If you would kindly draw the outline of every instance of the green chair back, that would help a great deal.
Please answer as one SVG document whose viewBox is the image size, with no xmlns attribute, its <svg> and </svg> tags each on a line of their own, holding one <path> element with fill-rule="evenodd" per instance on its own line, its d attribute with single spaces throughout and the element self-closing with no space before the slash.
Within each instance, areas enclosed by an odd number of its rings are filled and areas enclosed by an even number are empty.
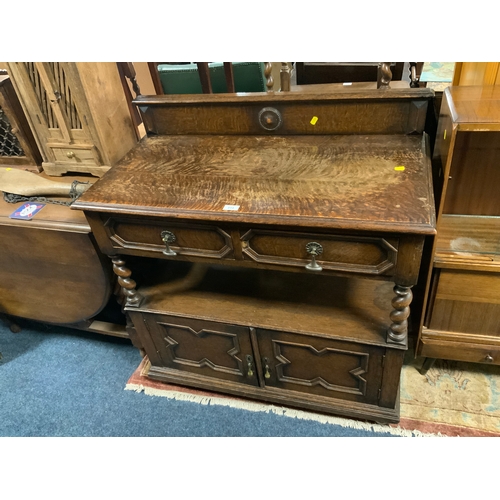
<svg viewBox="0 0 500 500">
<path fill-rule="evenodd" d="M 158 65 L 158 74 L 165 94 L 202 94 L 202 88 L 196 63 L 176 65 L 162 64 Z M 266 80 L 264 74 L 265 64 L 261 62 L 233 62 L 233 69 L 235 88 L 235 92 L 264 92 L 267 90 L 266 85 Z M 210 75 L 213 93 L 227 93 L 227 89 L 223 64 L 222 62 L 214 62 L 209 64 Z"/>
</svg>

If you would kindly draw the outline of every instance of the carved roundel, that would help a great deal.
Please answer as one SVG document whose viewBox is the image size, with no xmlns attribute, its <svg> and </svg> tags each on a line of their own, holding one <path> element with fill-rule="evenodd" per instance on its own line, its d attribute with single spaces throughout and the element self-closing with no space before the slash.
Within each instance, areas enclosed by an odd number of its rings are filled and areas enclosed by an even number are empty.
<svg viewBox="0 0 500 500">
<path fill-rule="evenodd" d="M 258 117 L 259 123 L 265 130 L 272 131 L 277 129 L 281 126 L 283 121 L 281 113 L 277 109 L 270 107 L 264 107 L 259 113 Z"/>
</svg>

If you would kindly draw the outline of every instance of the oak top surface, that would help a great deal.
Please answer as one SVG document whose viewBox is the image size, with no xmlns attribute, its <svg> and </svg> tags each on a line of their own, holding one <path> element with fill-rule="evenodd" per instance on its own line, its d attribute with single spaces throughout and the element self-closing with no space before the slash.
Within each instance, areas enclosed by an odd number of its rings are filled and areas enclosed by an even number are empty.
<svg viewBox="0 0 500 500">
<path fill-rule="evenodd" d="M 407 81 L 403 87 L 396 82 L 391 82 L 392 88 L 381 90 L 370 84 L 360 84 L 355 81 L 352 87 L 335 84 L 311 85 L 292 87 L 290 92 L 265 92 L 206 94 L 139 95 L 132 102 L 140 106 L 153 105 L 164 105 L 168 106 L 185 104 L 194 105 L 221 103 L 225 104 L 268 103 L 278 103 L 282 102 L 297 103 L 302 101 L 311 102 L 328 101 L 332 102 L 337 101 L 359 99 L 372 101 L 393 99 L 397 100 L 428 99 L 434 95 L 434 91 L 426 88 L 409 88 Z"/>
<path fill-rule="evenodd" d="M 328 136 L 171 136 L 146 137 L 74 203 L 73 208 L 95 211 L 222 221 L 256 222 L 270 224 L 291 224 L 299 226 L 405 231 L 426 234 L 434 233 L 434 206 L 429 175 L 430 166 L 422 136 L 387 136 L 332 135 Z"/>
<path fill-rule="evenodd" d="M 445 89 L 445 93 L 452 99 L 451 107 L 454 121 L 460 123 L 500 123 L 500 86 L 456 86 Z"/>
</svg>

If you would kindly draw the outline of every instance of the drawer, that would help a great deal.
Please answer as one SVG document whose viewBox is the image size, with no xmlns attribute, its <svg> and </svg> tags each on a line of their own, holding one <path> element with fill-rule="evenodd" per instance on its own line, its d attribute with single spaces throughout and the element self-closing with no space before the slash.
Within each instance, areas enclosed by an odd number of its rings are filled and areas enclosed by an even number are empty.
<svg viewBox="0 0 500 500">
<path fill-rule="evenodd" d="M 496 273 L 448 269 L 442 269 L 435 272 L 434 277 L 435 294 L 431 296 L 429 315 L 426 325 L 432 330 L 496 336 L 500 338 L 500 273 Z"/>
<path fill-rule="evenodd" d="M 51 147 L 57 163 L 61 163 L 74 165 L 85 164 L 101 165 L 97 151 L 95 147 L 90 147 L 89 149 L 71 148 L 69 147 L 65 148 Z"/>
<path fill-rule="evenodd" d="M 215 259 L 232 258 L 233 254 L 232 241 L 230 235 L 217 226 L 186 223 L 172 222 L 161 220 L 149 220 L 142 218 L 125 217 L 121 218 L 113 217 L 104 222 L 108 237 L 112 244 L 113 248 L 129 250 L 131 254 L 136 249 L 143 256 L 146 251 L 146 256 L 178 258 L 182 261 L 182 257 L 199 257 Z M 163 241 L 167 241 L 168 245 Z"/>
<path fill-rule="evenodd" d="M 422 334 L 421 342 L 418 355 L 426 357 L 440 359 L 447 359 L 468 362 L 500 365 L 500 345 L 491 345 L 479 343 L 475 343 L 469 338 L 466 342 L 458 338 L 452 339 L 447 338 L 446 332 L 441 332 L 424 329 Z"/>
<path fill-rule="evenodd" d="M 397 259 L 398 240 L 396 238 L 388 239 L 372 237 L 366 237 L 273 231 L 262 229 L 251 229 L 241 236 L 243 258 L 260 263 L 299 267 L 311 270 L 332 270 L 361 273 L 375 275 L 392 275 Z M 317 266 L 311 265 L 313 252 L 318 254 L 315 258 Z"/>
</svg>

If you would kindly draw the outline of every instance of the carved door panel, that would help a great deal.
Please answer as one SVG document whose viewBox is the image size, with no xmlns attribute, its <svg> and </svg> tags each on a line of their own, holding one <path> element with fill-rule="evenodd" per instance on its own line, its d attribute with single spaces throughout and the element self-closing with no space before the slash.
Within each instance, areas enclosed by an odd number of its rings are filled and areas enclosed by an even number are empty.
<svg viewBox="0 0 500 500">
<path fill-rule="evenodd" d="M 258 329 L 257 333 L 259 340 L 260 359 L 266 386 L 271 386 L 289 391 L 295 391 L 373 404 L 377 404 L 381 385 L 385 349 L 381 347 L 350 343 L 316 336 Z"/>
<path fill-rule="evenodd" d="M 144 315 L 144 320 L 162 363 L 164 367 L 195 374 L 203 377 L 216 378 L 230 381 L 258 386 L 258 376 L 250 338 L 250 328 L 187 318 L 148 313 Z"/>
<path fill-rule="evenodd" d="M 31 125 L 36 133 L 44 159 L 48 166 L 55 164 L 67 165 L 73 167 L 80 164 L 101 165 L 102 161 L 99 151 L 99 140 L 91 118 L 91 114 L 84 96 L 74 63 L 50 62 L 26 62 L 24 63 L 10 63 L 9 70 L 17 83 L 18 93 L 25 106 L 27 115 L 31 117 Z"/>
<path fill-rule="evenodd" d="M 10 69 L 19 85 L 23 85 L 20 91 L 25 104 L 33 119 L 33 125 L 44 144 L 53 142 L 69 144 L 76 140 L 80 142 L 91 141 L 91 133 L 83 115 L 88 113 L 84 101 L 78 99 L 78 85 L 70 64 L 64 63 L 11 63 Z"/>
</svg>

